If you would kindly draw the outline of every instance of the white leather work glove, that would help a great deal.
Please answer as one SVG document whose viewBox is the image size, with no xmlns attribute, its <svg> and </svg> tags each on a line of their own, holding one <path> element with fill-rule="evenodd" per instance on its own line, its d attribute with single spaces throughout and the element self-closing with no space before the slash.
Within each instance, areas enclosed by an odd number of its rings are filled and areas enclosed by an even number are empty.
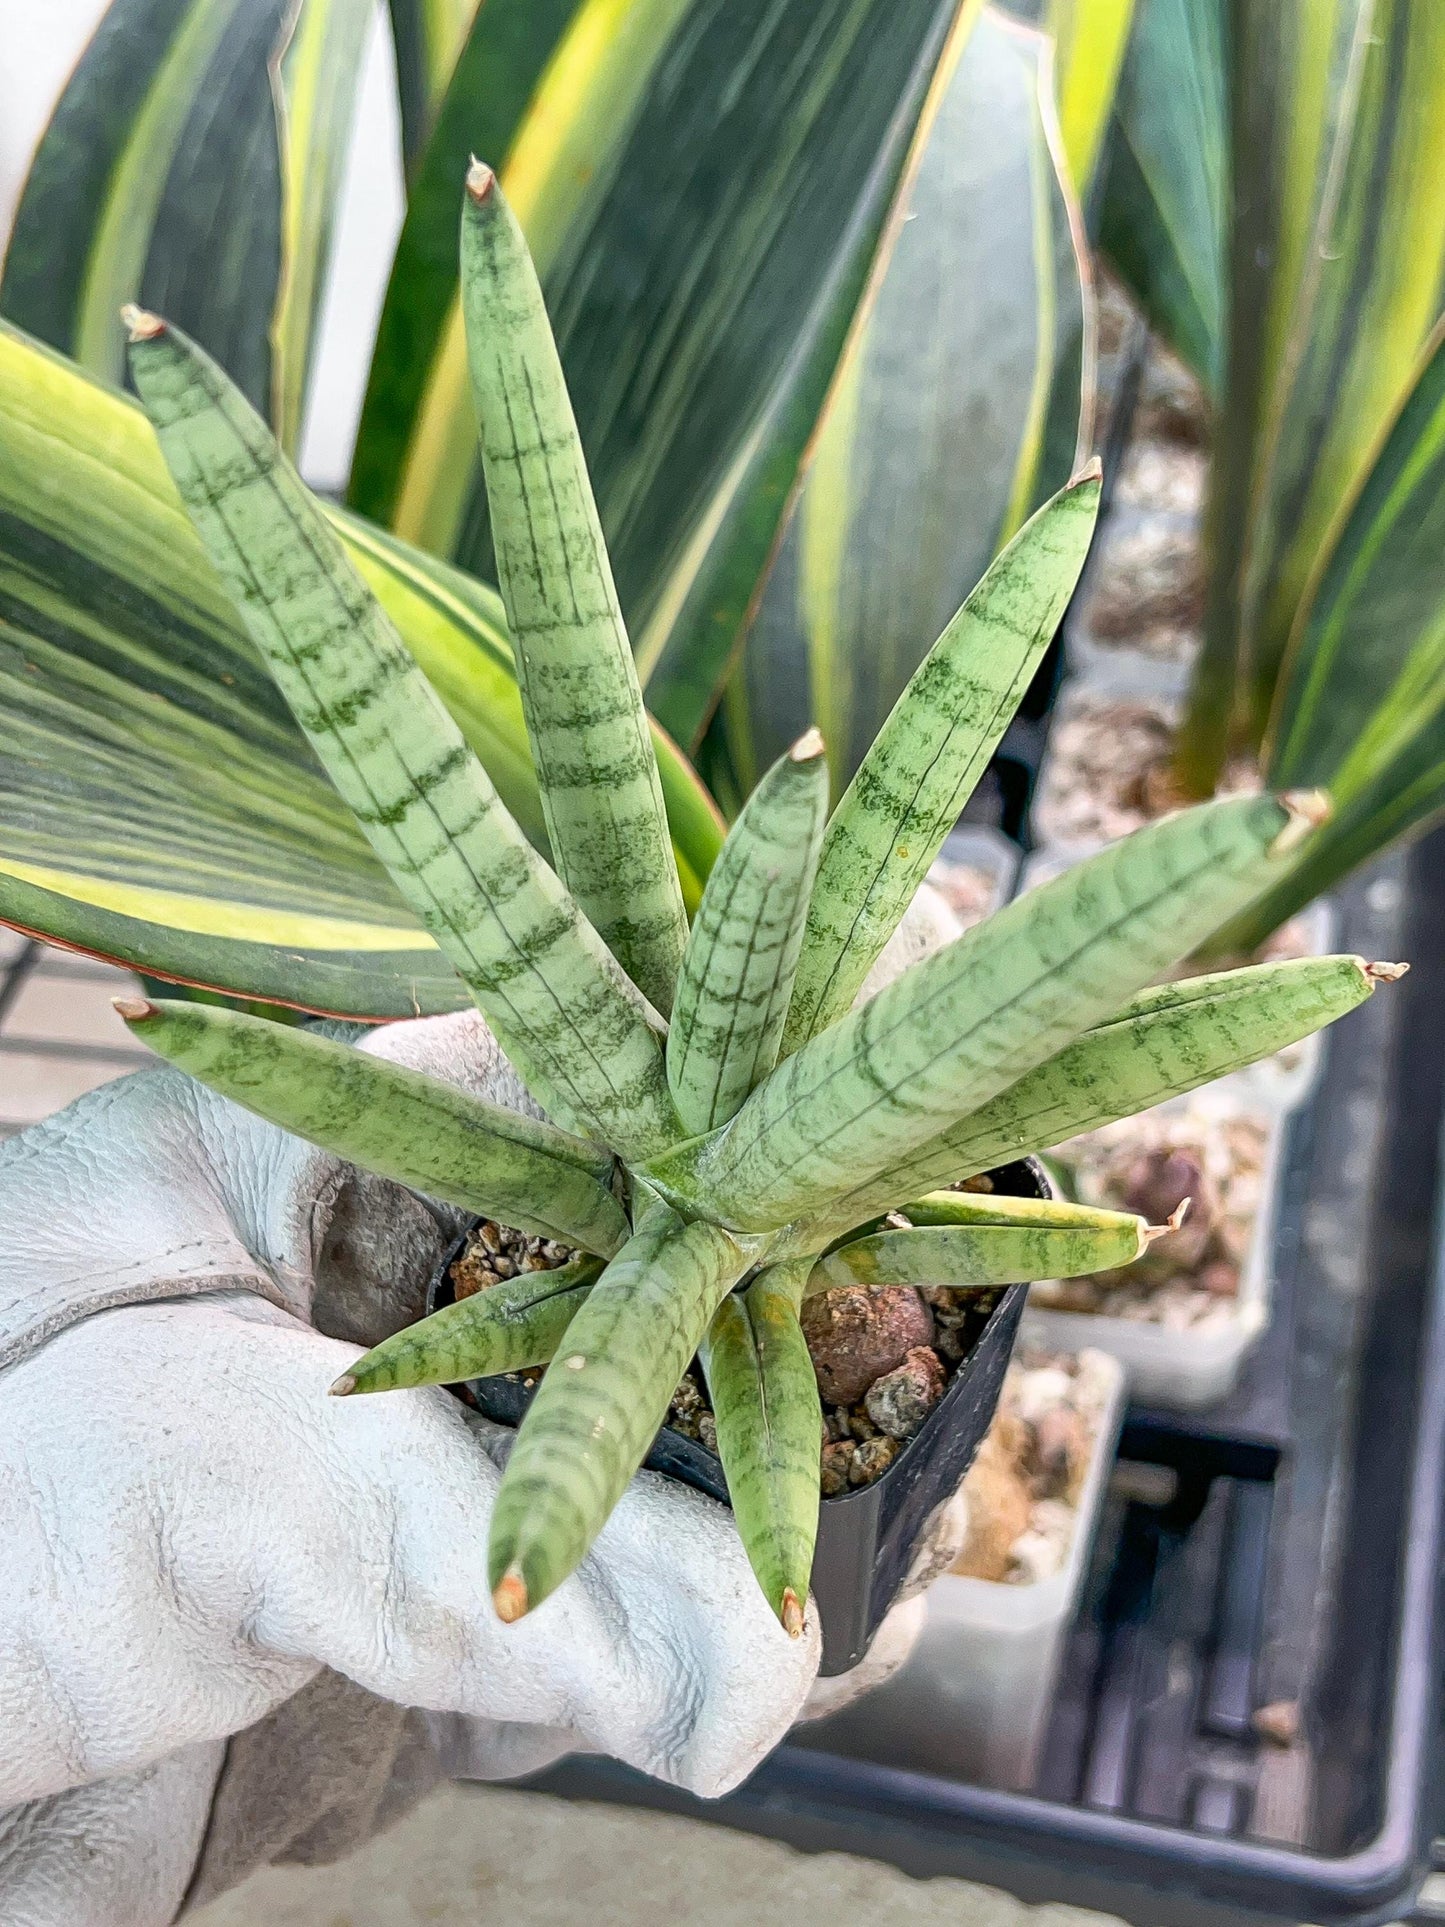
<svg viewBox="0 0 1445 1927">
<path fill-rule="evenodd" d="M 486 1540 L 498 1473 L 494 1432 L 438 1388 L 337 1401 L 326 1390 L 356 1351 L 419 1315 L 425 1282 L 455 1228 L 452 1217 L 277 1130 L 164 1067 L 109 1085 L 0 1149 L 0 1920 L 15 1927 L 162 1927 L 266 1858 L 332 1859 L 430 1785 L 439 1743 L 453 1768 L 483 1778 L 528 1772 L 570 1750 L 600 1751 L 701 1794 L 720 1794 L 745 1776 L 799 1716 L 819 1662 L 816 1617 L 791 1641 L 765 1606 L 726 1509 L 672 1482 L 640 1473 L 576 1575 L 514 1627 L 495 1619 L 486 1579 Z M 534 1110 L 480 1019 L 469 1014 L 385 1027 L 360 1046 Z M 874 1664 L 827 1686 L 830 1710 L 906 1657 L 915 1615 L 905 1609 Z"/>
</svg>

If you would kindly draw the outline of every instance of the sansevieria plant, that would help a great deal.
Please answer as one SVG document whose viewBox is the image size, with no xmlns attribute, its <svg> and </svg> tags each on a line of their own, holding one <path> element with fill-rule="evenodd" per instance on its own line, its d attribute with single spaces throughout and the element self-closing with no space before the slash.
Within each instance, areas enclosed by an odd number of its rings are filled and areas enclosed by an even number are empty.
<svg viewBox="0 0 1445 1927">
<path fill-rule="evenodd" d="M 855 1008 L 858 992 L 960 812 L 1057 625 L 1090 543 L 1100 483 L 1085 471 L 1027 522 L 965 602 L 913 677 L 830 818 L 823 741 L 810 731 L 765 774 L 731 830 L 689 930 L 638 681 L 542 296 L 521 232 L 490 169 L 472 166 L 461 235 L 466 334 L 497 562 L 555 870 L 528 841 L 267 428 L 212 361 L 160 318 L 131 310 L 131 372 L 187 511 L 285 699 L 403 896 L 457 970 L 549 1122 L 523 1117 L 329 1040 L 219 1007 L 127 1001 L 131 1027 L 167 1058 L 252 1110 L 386 1176 L 577 1251 L 566 1267 L 521 1275 L 443 1309 L 363 1356 L 333 1389 L 351 1395 L 551 1363 L 513 1448 L 493 1516 L 490 1571 L 497 1611 L 511 1620 L 543 1600 L 579 1563 L 650 1446 L 684 1370 L 700 1351 L 737 1520 L 762 1588 L 791 1632 L 802 1626 L 819 1504 L 820 1407 L 798 1311 L 805 1294 L 840 1283 L 985 1287 L 1127 1264 L 1159 1230 L 1128 1214 L 951 1189 L 956 1181 L 1244 1065 L 1353 1008 L 1391 968 L 1333 956 L 1145 988 L 1270 885 L 1326 811 L 1315 794 L 1211 802 L 1157 823 L 1007 908 Z"/>
</svg>

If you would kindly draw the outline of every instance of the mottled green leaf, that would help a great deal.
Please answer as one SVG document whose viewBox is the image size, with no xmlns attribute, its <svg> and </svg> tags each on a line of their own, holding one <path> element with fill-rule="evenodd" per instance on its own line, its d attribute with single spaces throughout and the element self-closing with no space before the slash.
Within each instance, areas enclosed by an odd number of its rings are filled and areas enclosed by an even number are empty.
<svg viewBox="0 0 1445 1927">
<path fill-rule="evenodd" d="M 582 1258 L 553 1269 L 524 1272 L 447 1305 L 382 1342 L 353 1363 L 331 1388 L 336 1395 L 363 1394 L 435 1384 L 448 1384 L 549 1364 L 602 1269 L 597 1258 Z"/>
<path fill-rule="evenodd" d="M 739 1533 L 754 1573 L 771 1607 L 794 1637 L 802 1632 L 819 1515 L 822 1415 L 816 1375 L 797 1314 L 805 1267 L 769 1267 L 744 1291 L 727 1294 L 715 1313 L 699 1351 L 717 1427 L 717 1444 Z"/>
<path fill-rule="evenodd" d="M 563 882 L 637 985 L 664 1016 L 670 1012 L 687 929 L 653 746 L 578 435 L 540 289 L 520 228 L 491 170 L 479 164 L 469 174 L 462 226 L 463 309 L 499 577 L 552 853 Z"/>
<path fill-rule="evenodd" d="M 235 1011 L 188 1002 L 128 1000 L 122 1012 L 133 1034 L 166 1059 L 237 1104 L 355 1164 L 475 1213 L 493 1217 L 535 1236 L 562 1240 L 606 1257 L 615 1254 L 627 1236 L 627 1220 L 610 1189 L 612 1158 L 584 1141 L 405 1067 L 314 1034 Z"/>
<path fill-rule="evenodd" d="M 810 1293 L 850 1285 L 876 1289 L 899 1286 L 990 1287 L 1083 1275 L 1130 1265 L 1148 1247 L 1150 1228 L 1136 1215 L 1039 1200 L 1017 1201 L 1038 1209 L 1018 1211 L 1005 1221 L 965 1194 L 944 1194 L 935 1208 L 929 1199 L 902 1208 L 916 1228 L 888 1228 L 845 1242 L 819 1260 L 808 1279 Z M 950 1201 L 963 1198 L 963 1208 L 953 1212 Z M 977 1222 L 967 1222 L 970 1206 Z"/>
<path fill-rule="evenodd" d="M 749 1255 L 723 1231 L 705 1222 L 683 1223 L 666 1206 L 655 1206 L 621 1253 L 609 1264 L 570 1326 L 563 1354 L 554 1360 L 523 1421 L 492 1512 L 488 1573 L 501 1617 L 513 1620 L 548 1596 L 583 1558 L 647 1452 L 664 1419 L 670 1399 L 723 1294 L 748 1268 Z"/>
<path fill-rule="evenodd" d="M 1273 797 L 1261 796 L 1209 804 L 1162 820 L 1099 853 L 1016 901 L 923 962 L 785 1061 L 724 1130 L 648 1166 L 655 1181 L 706 1200 L 724 1223 L 771 1229 L 814 1210 L 902 1160 L 1117 1009 L 1121 1002 L 1183 957 L 1278 877 L 1307 825 Z"/>
<path fill-rule="evenodd" d="M 828 782 L 822 739 L 814 730 L 771 769 L 735 824 L 711 877 L 689 941 L 667 1048 L 668 1076 L 680 1117 L 689 1134 L 706 1133 L 729 1120 L 749 1093 L 774 1067 L 786 1017 L 826 818 Z"/>
<path fill-rule="evenodd" d="M 828 825 L 782 1048 L 793 1051 L 847 1010 L 899 922 L 988 763 L 1057 628 L 1087 555 L 1097 514 L 1100 487 L 1096 471 L 1071 485 L 1038 511 L 974 588 L 899 697 Z"/>
<path fill-rule="evenodd" d="M 508 1056 L 552 1116 L 632 1156 L 659 1149 L 677 1134 L 660 1045 L 636 993 L 579 909 L 529 845 L 385 614 L 350 565 L 318 508 L 264 426 L 213 362 L 177 331 L 149 316 L 134 318 L 131 368 L 186 508 L 293 713 L 402 894 L 472 990 Z"/>
</svg>

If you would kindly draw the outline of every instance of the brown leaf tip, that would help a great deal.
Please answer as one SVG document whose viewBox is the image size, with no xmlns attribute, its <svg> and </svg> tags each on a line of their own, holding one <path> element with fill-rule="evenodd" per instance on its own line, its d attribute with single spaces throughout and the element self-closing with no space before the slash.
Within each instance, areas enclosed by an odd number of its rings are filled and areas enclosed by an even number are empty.
<svg viewBox="0 0 1445 1927">
<path fill-rule="evenodd" d="M 514 1623 L 526 1614 L 529 1604 L 526 1583 L 519 1569 L 513 1567 L 506 1572 L 493 1591 L 493 1604 L 499 1618 L 505 1623 Z"/>
<path fill-rule="evenodd" d="M 789 1637 L 795 1639 L 801 1636 L 804 1629 L 804 1611 L 796 1592 L 791 1588 L 786 1588 L 783 1592 L 780 1613 L 780 1620 Z"/>
<path fill-rule="evenodd" d="M 354 1375 L 348 1373 L 340 1376 L 328 1387 L 329 1396 L 344 1397 L 354 1392 L 356 1388 L 356 1380 Z"/>
<path fill-rule="evenodd" d="M 1411 967 L 1408 962 L 1397 962 L 1375 961 L 1363 963 L 1364 974 L 1371 982 L 1392 983 L 1399 980 L 1408 973 Z"/>
<path fill-rule="evenodd" d="M 1179 1204 L 1162 1225 L 1146 1225 L 1141 1232 L 1141 1249 L 1146 1248 L 1156 1240 L 1180 1229 L 1187 1217 L 1192 1204 L 1192 1198 L 1186 1197 Z"/>
<path fill-rule="evenodd" d="M 120 996 L 112 999 L 112 1006 L 124 1021 L 129 1023 L 141 1021 L 155 1014 L 155 1007 L 147 1000 L 131 996 Z"/>
<path fill-rule="evenodd" d="M 121 320 L 127 329 L 129 340 L 133 343 L 149 341 L 159 338 L 166 332 L 166 324 L 162 318 L 133 304 L 127 304 L 121 308 Z"/>
<path fill-rule="evenodd" d="M 825 749 L 824 737 L 816 726 L 812 726 L 793 744 L 788 752 L 789 760 L 797 765 L 823 756 Z"/>
<path fill-rule="evenodd" d="M 494 170 L 487 164 L 472 156 L 470 160 L 466 180 L 466 192 L 473 202 L 480 205 L 490 196 L 496 181 Z"/>
<path fill-rule="evenodd" d="M 1095 455 L 1089 458 L 1075 473 L 1071 478 L 1070 486 L 1076 487 L 1086 483 L 1101 483 L 1103 475 L 1103 466 L 1101 456 Z"/>
</svg>

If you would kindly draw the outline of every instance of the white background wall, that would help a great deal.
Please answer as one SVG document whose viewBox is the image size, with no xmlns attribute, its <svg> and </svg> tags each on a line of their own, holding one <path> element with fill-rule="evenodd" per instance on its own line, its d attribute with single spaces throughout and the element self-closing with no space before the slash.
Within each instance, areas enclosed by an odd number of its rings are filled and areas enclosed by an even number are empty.
<svg viewBox="0 0 1445 1927">
<path fill-rule="evenodd" d="M 395 96 L 390 43 L 378 10 L 367 64 L 332 273 L 323 311 L 321 358 L 303 439 L 302 467 L 318 486 L 338 488 L 345 478 L 379 307 L 402 212 Z M 106 7 L 107 0 L 0 0 L 0 233 L 7 234 L 32 151 L 70 71 Z"/>
</svg>

